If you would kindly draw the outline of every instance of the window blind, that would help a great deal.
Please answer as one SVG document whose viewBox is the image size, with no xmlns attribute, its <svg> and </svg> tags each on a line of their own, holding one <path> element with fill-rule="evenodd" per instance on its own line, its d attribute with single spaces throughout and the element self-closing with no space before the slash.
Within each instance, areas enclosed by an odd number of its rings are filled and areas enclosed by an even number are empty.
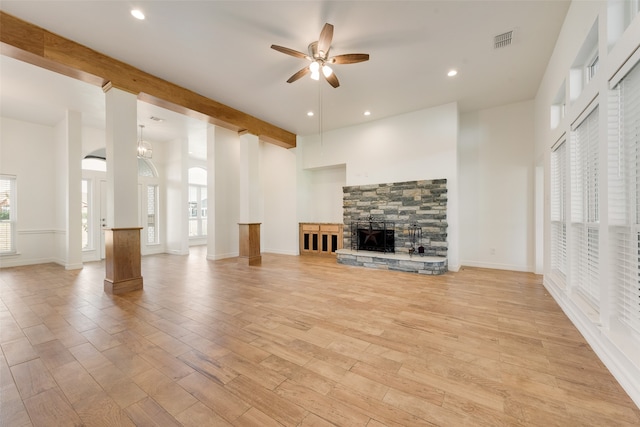
<svg viewBox="0 0 640 427">
<path fill-rule="evenodd" d="M 609 145 L 608 162 L 610 230 L 611 262 L 611 281 L 617 297 L 617 317 L 621 322 L 640 334 L 640 65 L 636 64 L 612 91 L 611 97 L 618 105 L 613 110 L 619 120 L 609 120 Z"/>
<path fill-rule="evenodd" d="M 15 207 L 16 177 L 4 175 L 0 177 L 0 253 L 10 253 L 15 252 L 15 230 L 16 226 Z"/>
<path fill-rule="evenodd" d="M 551 231 L 551 264 L 552 272 L 559 281 L 558 285 L 564 285 L 564 281 L 566 277 L 566 265 L 567 261 L 566 246 L 566 181 L 567 167 L 566 142 L 561 142 L 551 154 Z"/>
<path fill-rule="evenodd" d="M 588 299 L 594 306 L 598 308 L 600 291 L 599 276 L 599 215 L 598 211 L 599 201 L 598 181 L 599 177 L 598 152 L 598 116 L 599 110 L 597 106 L 575 129 L 572 133 L 571 144 L 571 174 L 572 188 L 571 199 L 572 241 L 571 245 L 572 255 L 572 283 L 580 293 Z"/>
</svg>

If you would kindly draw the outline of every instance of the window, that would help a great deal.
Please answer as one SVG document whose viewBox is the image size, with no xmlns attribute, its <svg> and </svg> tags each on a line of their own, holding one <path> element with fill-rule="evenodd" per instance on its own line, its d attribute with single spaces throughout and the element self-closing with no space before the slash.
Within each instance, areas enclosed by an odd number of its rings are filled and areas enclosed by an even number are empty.
<svg viewBox="0 0 640 427">
<path fill-rule="evenodd" d="M 564 285 L 567 271 L 566 268 L 567 260 L 566 247 L 567 243 L 566 222 L 566 213 L 567 165 L 566 143 L 563 141 L 552 151 L 551 158 L 551 262 L 552 273 L 559 281 L 558 285 Z"/>
<path fill-rule="evenodd" d="M 599 177 L 598 156 L 598 108 L 596 108 L 572 131 L 571 164 L 572 197 L 571 202 L 572 238 L 572 283 L 580 293 L 596 307 L 598 307 L 600 290 L 599 279 L 599 218 L 598 181 Z"/>
<path fill-rule="evenodd" d="M 618 120 L 610 120 L 608 161 L 609 179 L 609 193 L 610 241 L 612 265 L 610 269 L 612 286 L 615 290 L 618 320 L 640 335 L 640 153 L 640 64 L 636 64 L 612 91 L 611 98 L 617 102 L 617 108 L 612 108 Z"/>
<path fill-rule="evenodd" d="M 0 254 L 8 254 L 16 252 L 16 176 L 0 175 Z"/>
<path fill-rule="evenodd" d="M 189 185 L 189 237 L 201 237 L 207 235 L 207 190 L 206 186 L 196 185 Z"/>
<path fill-rule="evenodd" d="M 208 211 L 207 188 L 207 171 L 199 167 L 194 167 L 189 169 L 189 198 L 188 202 L 189 218 L 189 237 L 194 238 L 207 236 L 207 215 Z"/>
<path fill-rule="evenodd" d="M 153 165 L 149 160 L 141 158 L 138 158 L 138 176 L 143 177 L 157 177 L 157 171 L 156 173 L 155 168 Z"/>
<path fill-rule="evenodd" d="M 597 73 L 599 65 L 599 57 L 597 54 L 595 57 L 591 59 L 587 65 L 586 75 L 587 77 L 587 81 L 591 81 L 595 76 Z"/>
<path fill-rule="evenodd" d="M 82 249 L 87 250 L 93 248 L 92 235 L 92 222 L 91 205 L 92 207 L 91 198 L 91 182 L 87 179 L 82 179 L 82 201 L 81 205 L 82 237 Z"/>
<path fill-rule="evenodd" d="M 159 240 L 157 224 L 158 200 L 158 185 L 147 185 L 147 199 L 146 224 L 147 244 L 158 244 Z"/>
<path fill-rule="evenodd" d="M 106 172 L 106 162 L 104 159 L 91 157 L 87 157 L 82 160 L 82 170 L 90 170 L 102 172 Z"/>
</svg>

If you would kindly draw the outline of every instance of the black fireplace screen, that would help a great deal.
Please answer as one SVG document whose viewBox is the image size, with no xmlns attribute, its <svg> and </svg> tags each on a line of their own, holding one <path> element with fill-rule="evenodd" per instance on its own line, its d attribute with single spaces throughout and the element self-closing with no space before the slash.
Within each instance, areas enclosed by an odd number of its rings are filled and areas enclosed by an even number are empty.
<svg viewBox="0 0 640 427">
<path fill-rule="evenodd" d="M 352 224 L 352 247 L 355 246 L 358 250 L 362 250 L 384 252 L 395 252 L 394 232 L 393 223 L 382 221 L 374 221 L 370 219 L 365 221 L 358 221 Z"/>
<path fill-rule="evenodd" d="M 394 252 L 394 230 L 366 229 L 358 229 L 358 250 L 364 250 L 386 252 Z"/>
</svg>

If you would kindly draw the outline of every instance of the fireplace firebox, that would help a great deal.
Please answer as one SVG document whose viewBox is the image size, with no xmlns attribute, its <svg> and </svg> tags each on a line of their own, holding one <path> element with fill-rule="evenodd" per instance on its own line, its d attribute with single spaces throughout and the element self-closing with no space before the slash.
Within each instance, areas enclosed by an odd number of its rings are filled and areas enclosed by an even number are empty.
<svg viewBox="0 0 640 427">
<path fill-rule="evenodd" d="M 352 249 L 390 253 L 395 252 L 395 236 L 394 223 L 386 221 L 375 221 L 371 217 L 365 220 L 357 221 L 351 224 L 352 238 Z"/>
</svg>

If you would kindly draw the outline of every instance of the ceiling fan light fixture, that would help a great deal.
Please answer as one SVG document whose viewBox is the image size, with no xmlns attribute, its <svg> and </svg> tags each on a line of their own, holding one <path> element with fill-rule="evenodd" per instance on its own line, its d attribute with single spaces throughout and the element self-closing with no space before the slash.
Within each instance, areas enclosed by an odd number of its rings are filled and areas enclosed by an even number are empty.
<svg viewBox="0 0 640 427">
<path fill-rule="evenodd" d="M 286 83 L 292 83 L 298 80 L 307 74 L 311 74 L 312 80 L 320 80 L 320 69 L 322 69 L 325 80 L 334 88 L 340 87 L 340 83 L 333 69 L 328 65 L 333 64 L 352 64 L 367 61 L 369 60 L 369 54 L 358 53 L 348 54 L 343 54 L 331 57 L 330 54 L 334 26 L 326 22 L 317 41 L 311 42 L 308 46 L 308 55 L 299 51 L 273 44 L 272 43 L 271 48 L 285 54 L 310 61 L 311 63 L 291 76 Z"/>
</svg>

